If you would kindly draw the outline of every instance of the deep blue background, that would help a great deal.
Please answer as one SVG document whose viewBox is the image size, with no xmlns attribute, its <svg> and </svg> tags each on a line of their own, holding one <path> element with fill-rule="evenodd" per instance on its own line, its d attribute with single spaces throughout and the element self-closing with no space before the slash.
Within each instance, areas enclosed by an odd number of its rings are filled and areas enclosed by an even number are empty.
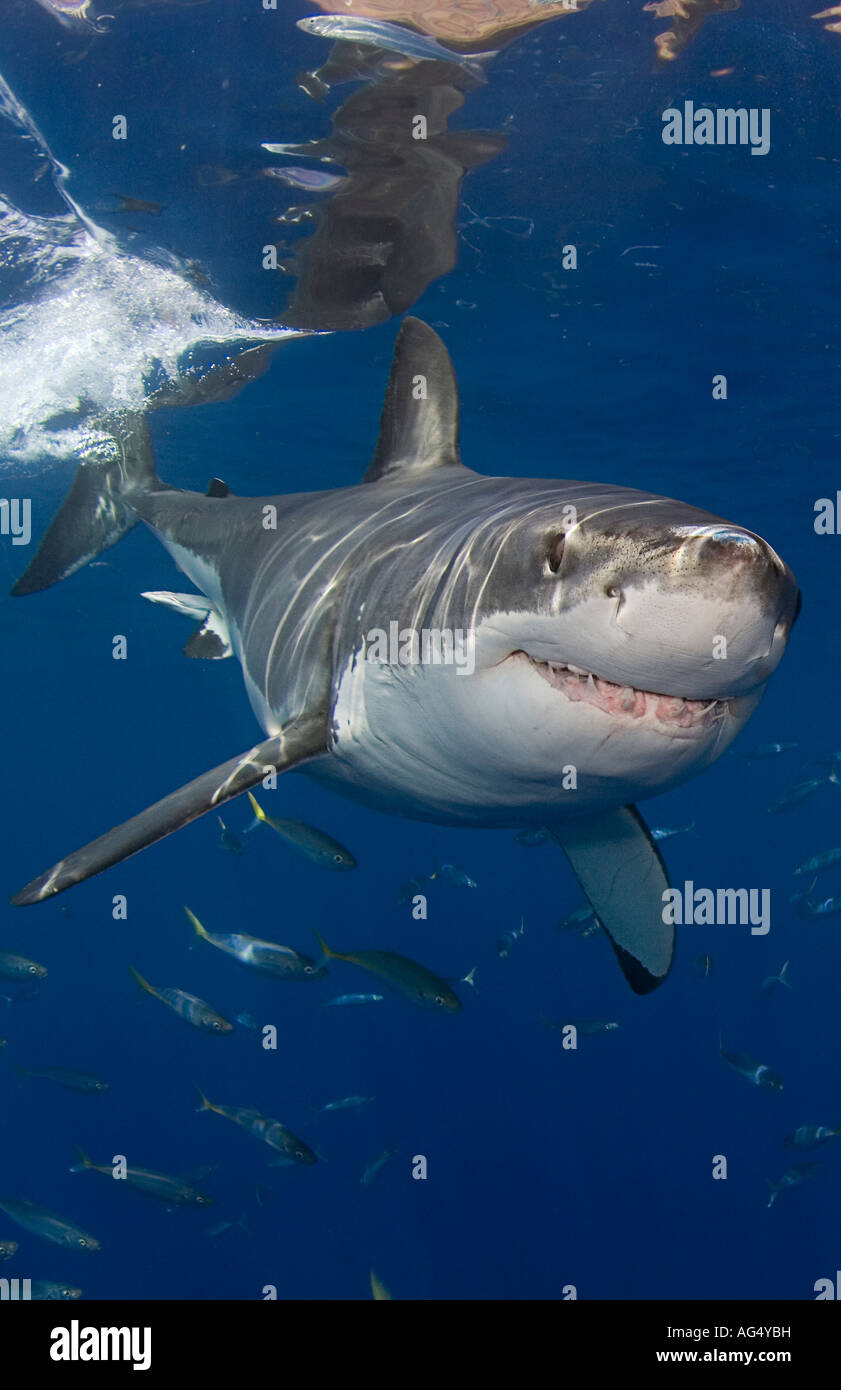
<svg viewBox="0 0 841 1390">
<path fill-rule="evenodd" d="M 322 826 L 352 847 L 361 867 L 348 877 L 319 873 L 266 832 L 251 835 L 239 860 L 223 852 L 211 817 L 57 901 L 27 912 L 0 907 L 0 946 L 41 959 L 51 972 L 36 1001 L 0 1005 L 0 1198 L 25 1196 L 89 1228 L 104 1244 L 100 1255 L 66 1254 L 0 1221 L 0 1237 L 20 1238 L 20 1256 L 2 1272 L 80 1283 L 89 1297 L 258 1298 L 267 1283 L 283 1298 L 366 1298 L 371 1265 L 397 1298 L 558 1298 L 569 1283 L 585 1298 L 811 1298 L 814 1281 L 838 1268 L 840 1139 L 820 1152 L 821 1174 L 767 1208 L 767 1183 L 793 1162 L 781 1139 L 801 1123 L 839 1123 L 839 917 L 804 922 L 787 903 L 797 862 L 840 841 L 841 788 L 828 786 L 788 816 L 767 816 L 769 802 L 811 769 L 810 757 L 837 746 L 838 538 L 814 535 L 814 502 L 839 487 L 838 109 L 841 102 L 841 40 L 810 19 L 814 5 L 755 2 L 711 21 L 677 64 L 654 71 L 652 36 L 666 26 L 636 5 L 604 4 L 526 36 L 499 57 L 455 124 L 509 130 L 510 151 L 465 181 L 460 265 L 414 308 L 444 335 L 461 379 L 464 461 L 486 473 L 595 478 L 680 497 L 762 533 L 796 570 L 805 602 L 789 651 L 747 733 L 710 773 L 644 808 L 651 825 L 698 825 L 663 848 L 675 883 L 771 888 L 774 920 L 765 939 L 735 927 L 681 929 L 674 975 L 653 997 L 631 996 L 604 941 L 554 931 L 580 894 L 557 849 L 518 847 L 511 832 L 455 832 L 369 814 L 294 776 L 281 783 L 272 807 Z M 327 51 L 291 25 L 305 7 L 284 3 L 276 16 L 222 0 L 204 7 L 136 9 L 74 64 L 67 36 L 38 6 L 19 3 L 3 34 L 3 71 L 74 175 L 74 193 L 84 204 L 114 188 L 167 205 L 144 234 L 202 262 L 224 302 L 256 315 L 277 313 L 285 290 L 258 267 L 279 194 L 267 181 L 199 188 L 197 166 L 261 164 L 259 141 L 317 138 L 346 87 L 318 108 L 295 88 L 294 73 Z M 2 601 L 5 663 L 3 897 L 57 858 L 258 737 L 236 665 L 184 661 L 178 620 L 140 601 L 141 589 L 178 587 L 174 566 L 140 527 L 106 561 L 38 597 Z M 360 477 L 372 450 L 395 324 L 354 336 L 326 336 L 282 344 L 269 374 L 230 403 L 152 417 L 162 476 L 201 489 L 213 473 L 251 494 L 345 485 Z M 339 946 L 392 946 L 453 977 L 476 965 L 478 990 L 457 1018 L 430 1017 L 394 998 L 368 1009 L 321 1009 L 334 994 L 376 987 L 346 966 L 309 986 L 264 982 L 191 939 L 180 905 L 188 903 L 212 931 L 239 928 L 312 951 L 314 926 Z M 75 1142 L 103 1163 L 116 1153 L 171 1174 L 214 1162 L 212 1213 L 169 1212 L 92 1174 L 70 1175 Z M 663 146 L 661 112 L 683 102 L 771 107 L 772 152 Z M 250 1031 L 217 1041 L 194 1032 L 133 986 L 129 962 L 155 983 L 181 985 L 232 1016 L 244 1009 L 279 1028 L 278 1052 L 265 1054 Z M 329 1160 L 314 1170 L 267 1170 L 268 1150 L 215 1115 L 194 1115 L 196 1083 L 218 1102 L 259 1108 L 295 1128 Z M 427 923 L 395 904 L 401 883 L 445 860 L 466 868 L 479 888 L 432 887 Z M 107 1096 L 88 1098 L 15 1077 L 13 1063 L 87 1067 L 112 1081 Z M 782 1095 L 753 1089 L 717 1058 L 719 1028 L 730 1048 L 751 1053 L 782 1073 Z M 566 1053 L 540 1016 L 615 1018 L 620 1029 Z M 6 473 L 6 495 L 32 489 L 39 533 L 70 481 L 72 463 L 25 483 Z M 365 1110 L 314 1116 L 313 1107 L 356 1091 L 378 1098 Z M 797 740 L 799 750 L 761 764 L 744 758 L 756 742 Z M 789 958 L 792 989 L 761 1001 L 758 984 Z M 401 1151 L 369 1189 L 358 1182 L 366 1162 L 390 1145 Z M 134 123 L 127 147 L 110 140 L 110 115 L 128 109 Z M 5 539 L 0 554 L 4 590 L 26 558 Z M 493 943 L 524 916 L 527 931 L 502 961 Z M 250 1230 L 207 1236 L 214 1221 L 243 1214 Z M 561 270 L 560 247 L 580 245 L 579 271 Z M 111 896 L 128 894 L 128 922 L 111 920 Z M 429 1180 L 411 1180 L 411 1155 L 428 1156 Z M 713 374 L 728 375 L 729 400 L 712 401 Z M 691 960 L 709 950 L 716 971 L 702 980 Z M 129 660 L 111 660 L 113 634 L 128 636 Z M 728 1181 L 711 1181 L 713 1155 L 728 1156 Z M 841 890 L 838 872 L 821 880 L 821 897 Z M 247 824 L 239 803 L 226 819 Z"/>
</svg>

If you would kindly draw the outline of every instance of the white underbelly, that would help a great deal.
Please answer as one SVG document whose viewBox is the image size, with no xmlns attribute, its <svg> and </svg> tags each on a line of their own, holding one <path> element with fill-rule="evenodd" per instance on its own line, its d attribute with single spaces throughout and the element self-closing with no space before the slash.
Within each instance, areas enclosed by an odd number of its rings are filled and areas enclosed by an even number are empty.
<svg viewBox="0 0 841 1390">
<path fill-rule="evenodd" d="M 371 806 L 395 814 L 444 823 L 493 826 L 519 826 L 585 815 L 655 795 L 691 775 L 712 760 L 711 743 L 722 731 L 705 740 L 634 726 L 588 705 L 572 703 L 533 674 L 497 665 L 462 676 L 452 667 L 397 667 L 359 659 L 342 676 L 334 711 L 335 742 L 331 755 L 305 768 L 311 777 Z"/>
</svg>

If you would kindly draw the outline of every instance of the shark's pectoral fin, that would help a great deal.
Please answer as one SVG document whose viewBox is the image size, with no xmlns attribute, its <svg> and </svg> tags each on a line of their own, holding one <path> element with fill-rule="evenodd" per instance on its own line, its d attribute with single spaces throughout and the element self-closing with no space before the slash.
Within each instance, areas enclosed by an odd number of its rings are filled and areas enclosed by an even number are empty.
<svg viewBox="0 0 841 1390">
<path fill-rule="evenodd" d="M 61 861 L 29 884 L 12 899 L 12 906 L 28 905 L 41 901 L 93 876 L 133 855 L 259 783 L 271 769 L 281 773 L 328 752 L 328 728 L 325 714 L 321 712 L 291 721 L 280 733 L 199 777 Z"/>
<path fill-rule="evenodd" d="M 671 968 L 674 950 L 674 927 L 663 922 L 664 898 L 669 883 L 663 860 L 643 820 L 634 807 L 625 807 L 551 828 L 551 833 L 564 851 L 586 896 L 611 941 L 625 977 L 636 994 L 648 993 L 662 983 Z"/>
<path fill-rule="evenodd" d="M 201 594 L 186 594 L 169 591 L 143 591 L 140 596 L 151 602 L 166 607 L 175 612 L 194 619 L 199 618 L 203 620 L 213 609 L 211 601 Z"/>
</svg>

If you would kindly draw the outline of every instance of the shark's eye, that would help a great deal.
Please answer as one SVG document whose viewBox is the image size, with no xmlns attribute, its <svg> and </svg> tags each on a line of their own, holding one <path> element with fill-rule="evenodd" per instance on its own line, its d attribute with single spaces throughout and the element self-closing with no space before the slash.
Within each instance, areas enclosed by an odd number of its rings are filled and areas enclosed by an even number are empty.
<svg viewBox="0 0 841 1390">
<path fill-rule="evenodd" d="M 556 574 L 559 572 L 562 563 L 565 545 L 565 533 L 552 535 L 549 539 L 549 543 L 546 558 L 548 568 L 551 573 Z"/>
</svg>

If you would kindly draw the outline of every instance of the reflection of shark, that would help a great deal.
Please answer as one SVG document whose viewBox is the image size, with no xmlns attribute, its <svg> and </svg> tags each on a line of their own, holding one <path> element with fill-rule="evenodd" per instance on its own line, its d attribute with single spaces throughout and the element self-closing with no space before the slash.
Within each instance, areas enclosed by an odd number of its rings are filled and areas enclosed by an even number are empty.
<svg viewBox="0 0 841 1390">
<path fill-rule="evenodd" d="M 84 461 L 73 487 L 15 592 L 30 593 L 74 571 L 142 518 L 204 595 L 181 606 L 205 616 L 197 655 L 237 655 L 267 742 L 205 775 L 58 864 L 18 894 L 15 904 L 39 902 L 136 852 L 260 781 L 268 767 L 300 768 L 346 794 L 390 812 L 462 826 L 552 825 L 635 990 L 651 990 L 670 969 L 674 930 L 662 923 L 662 892 L 668 885 L 658 852 L 631 803 L 680 782 L 717 758 L 748 719 L 783 651 L 800 601 L 793 575 L 763 540 L 706 513 L 650 494 L 604 485 L 482 476 L 461 466 L 458 453 L 456 387 L 446 349 L 429 327 L 409 318 L 398 339 L 377 448 L 362 485 L 325 492 L 252 499 L 234 498 L 216 479 L 205 498 L 167 487 L 157 479 L 144 421 L 136 416 L 117 435 L 117 444 Z M 401 631 L 473 632 L 476 669 L 468 676 L 451 664 L 391 664 L 362 655 L 367 634 L 396 622 Z"/>
<path fill-rule="evenodd" d="M 508 141 L 503 133 L 448 129 L 450 118 L 465 104 L 464 75 L 453 63 L 425 62 L 409 71 L 385 76 L 353 93 L 332 116 L 332 133 L 327 139 L 301 144 L 264 145 L 270 153 L 329 162 L 347 172 L 336 192 L 316 207 L 294 207 L 277 219 L 294 224 L 304 217 L 315 222 L 314 235 L 298 239 L 290 271 L 298 279 L 280 320 L 291 328 L 347 330 L 376 324 L 410 308 L 432 281 L 452 270 L 457 253 L 456 215 L 463 176 L 501 153 Z M 425 137 L 417 139 L 418 121 L 425 121 Z"/>
</svg>

